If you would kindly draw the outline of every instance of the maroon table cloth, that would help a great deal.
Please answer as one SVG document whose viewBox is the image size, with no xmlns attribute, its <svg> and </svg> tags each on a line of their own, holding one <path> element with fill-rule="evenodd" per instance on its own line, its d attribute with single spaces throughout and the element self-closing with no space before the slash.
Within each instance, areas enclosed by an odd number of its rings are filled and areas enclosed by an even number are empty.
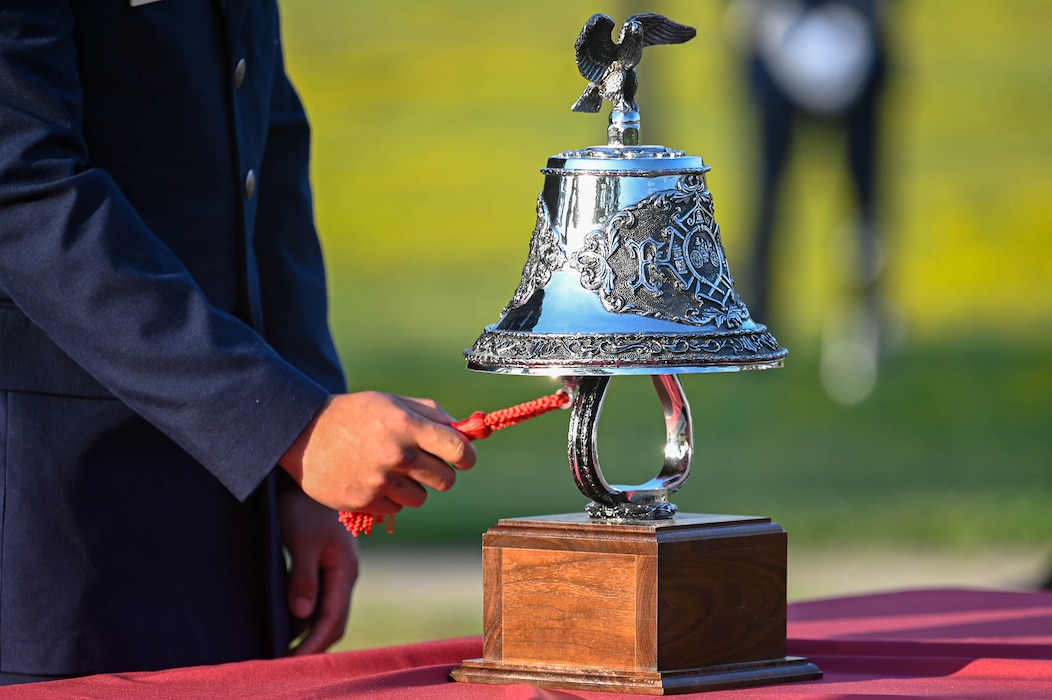
<svg viewBox="0 0 1052 700">
<path fill-rule="evenodd" d="M 949 589 L 906 591 L 796 603 L 789 606 L 789 654 L 807 657 L 826 673 L 822 680 L 763 687 L 679 695 L 683 698 L 833 700 L 925 697 L 929 698 L 1052 699 L 1052 593 Z M 527 685 L 489 685 L 453 683 L 447 675 L 462 659 L 482 656 L 480 636 L 392 647 L 294 658 L 136 673 L 114 674 L 1 688 L 3 698 L 303 698 L 450 699 L 557 700 L 563 698 L 608 699 L 654 697 L 590 691 L 549 690 Z"/>
</svg>

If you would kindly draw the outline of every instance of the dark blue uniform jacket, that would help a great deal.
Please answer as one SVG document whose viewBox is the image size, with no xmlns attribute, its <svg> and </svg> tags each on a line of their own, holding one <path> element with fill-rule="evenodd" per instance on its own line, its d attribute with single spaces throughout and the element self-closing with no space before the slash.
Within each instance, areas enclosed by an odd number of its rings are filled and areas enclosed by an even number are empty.
<svg viewBox="0 0 1052 700">
<path fill-rule="evenodd" d="M 326 321 L 325 283 L 308 182 L 308 125 L 301 105 L 285 74 L 275 0 L 166 0 L 135 6 L 128 0 L 1 0 L 0 5 L 0 673 L 77 674 L 221 662 L 282 653 L 289 639 L 282 564 L 275 520 L 275 464 L 331 392 L 343 391 L 344 383 Z"/>
</svg>

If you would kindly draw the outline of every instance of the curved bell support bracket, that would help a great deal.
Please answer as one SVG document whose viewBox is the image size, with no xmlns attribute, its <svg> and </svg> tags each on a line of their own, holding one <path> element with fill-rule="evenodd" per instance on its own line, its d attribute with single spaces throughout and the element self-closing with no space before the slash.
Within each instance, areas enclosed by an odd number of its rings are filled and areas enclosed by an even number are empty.
<svg viewBox="0 0 1052 700">
<path fill-rule="evenodd" d="M 598 519 L 641 520 L 656 520 L 673 518 L 677 508 L 667 498 L 685 483 L 691 471 L 693 455 L 693 433 L 689 406 L 679 378 L 674 375 L 651 375 L 652 380 L 663 410 L 666 429 L 666 441 L 663 467 L 656 477 L 640 485 L 612 485 L 607 482 L 599 464 L 597 445 L 598 424 L 610 376 L 591 376 L 563 378 L 563 382 L 573 390 L 574 399 L 568 437 L 571 472 L 579 490 L 592 501 L 585 509 L 591 517 Z"/>
</svg>

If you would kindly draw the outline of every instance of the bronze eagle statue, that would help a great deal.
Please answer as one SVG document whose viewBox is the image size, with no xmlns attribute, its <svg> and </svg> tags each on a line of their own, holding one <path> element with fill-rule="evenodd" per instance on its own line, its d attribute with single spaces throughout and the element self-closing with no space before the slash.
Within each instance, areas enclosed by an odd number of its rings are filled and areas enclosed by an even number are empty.
<svg viewBox="0 0 1052 700">
<path fill-rule="evenodd" d="M 604 99 L 611 101 L 615 109 L 622 112 L 637 111 L 635 96 L 639 80 L 635 71 L 646 46 L 685 43 L 696 36 L 696 28 L 673 21 L 659 14 L 647 13 L 631 15 L 622 26 L 619 39 L 616 43 L 611 39 L 615 24 L 614 19 L 598 12 L 590 18 L 579 35 L 575 44 L 576 61 L 581 75 L 590 82 L 571 110 L 579 112 L 598 112 Z"/>
</svg>

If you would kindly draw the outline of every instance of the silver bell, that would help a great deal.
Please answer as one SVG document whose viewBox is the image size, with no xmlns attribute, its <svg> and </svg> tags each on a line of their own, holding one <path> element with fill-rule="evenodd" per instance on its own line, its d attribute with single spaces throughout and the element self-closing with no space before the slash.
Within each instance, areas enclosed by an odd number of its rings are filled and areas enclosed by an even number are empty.
<svg viewBox="0 0 1052 700">
<path fill-rule="evenodd" d="M 639 114 L 634 98 L 638 82 L 634 69 L 645 46 L 687 42 L 696 30 L 655 14 L 634 15 L 624 22 L 619 42 L 611 41 L 612 19 L 598 13 L 587 22 L 576 43 L 577 68 L 590 83 L 572 109 L 596 112 L 604 99 L 613 102 L 605 144 L 550 156 L 537 206 L 537 220 L 520 283 L 497 323 L 487 327 L 466 354 L 469 369 L 494 373 L 559 376 L 574 396 L 568 450 L 572 474 L 580 491 L 593 501 L 585 509 L 596 519 L 650 520 L 674 517 L 676 509 L 667 496 L 681 487 L 689 475 L 693 457 L 693 434 L 689 406 L 677 374 L 781 367 L 787 353 L 763 324 L 755 322 L 734 287 L 705 177 L 709 169 L 700 157 L 656 145 L 639 145 Z M 598 420 L 611 374 L 651 374 L 666 419 L 664 463 L 656 477 L 639 485 L 611 485 L 606 480 L 599 465 L 596 441 Z"/>
<path fill-rule="evenodd" d="M 658 146 L 600 146 L 553 155 L 543 171 L 546 180 L 537 202 L 537 221 L 520 284 L 496 324 L 487 327 L 466 355 L 470 369 L 510 374 L 581 375 L 679 373 L 779 367 L 787 353 L 763 325 L 755 322 L 734 287 L 704 174 L 709 170 L 700 157 Z"/>
</svg>

